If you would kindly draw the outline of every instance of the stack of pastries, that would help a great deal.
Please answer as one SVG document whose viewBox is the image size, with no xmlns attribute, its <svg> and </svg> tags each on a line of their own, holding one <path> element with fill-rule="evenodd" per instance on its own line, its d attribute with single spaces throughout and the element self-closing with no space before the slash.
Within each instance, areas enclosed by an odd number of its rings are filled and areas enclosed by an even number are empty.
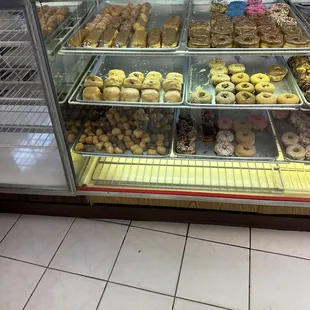
<svg viewBox="0 0 310 310">
<path fill-rule="evenodd" d="M 210 23 L 197 20 L 192 22 L 189 27 L 189 37 L 188 46 L 191 48 L 280 48 L 305 48 L 310 47 L 310 40 L 303 30 L 298 26 L 295 18 L 290 16 L 289 5 L 281 3 L 275 3 L 266 10 L 257 10 L 253 8 L 247 9 L 252 6 L 244 7 L 245 12 L 241 11 L 241 13 L 236 16 L 222 12 L 212 12 Z"/>
<path fill-rule="evenodd" d="M 116 108 L 111 108 L 106 111 L 104 110 L 98 113 L 84 124 L 84 130 L 80 137 L 78 142 L 74 147 L 75 151 L 80 152 L 104 152 L 110 154 L 122 154 L 130 152 L 135 155 L 165 155 L 170 144 L 170 136 L 172 127 L 173 115 L 173 110 L 167 109 Z"/>
<path fill-rule="evenodd" d="M 43 5 L 37 9 L 40 23 L 44 39 L 45 38 L 46 38 L 50 35 L 57 29 L 58 25 L 64 21 L 66 17 L 69 13 L 69 9 L 68 6 L 52 7 L 51 7 L 47 5 Z"/>
<path fill-rule="evenodd" d="M 183 78 L 182 74 L 175 72 L 168 73 L 164 81 L 161 73 L 157 71 L 149 71 L 145 77 L 144 73 L 138 71 L 130 73 L 127 77 L 123 70 L 114 69 L 109 71 L 106 79 L 96 76 L 88 76 L 84 82 L 83 99 L 86 100 L 92 100 L 136 102 L 160 102 L 160 91 L 164 90 L 164 96 L 163 101 L 172 103 L 181 101 L 181 96 L 183 84 Z"/>
<path fill-rule="evenodd" d="M 298 84 L 302 91 L 304 91 L 305 98 L 310 102 L 310 58 L 307 56 L 294 56 L 289 58 L 288 63 L 295 78 L 296 79 Z"/>
<path fill-rule="evenodd" d="M 170 16 L 165 22 L 163 32 L 158 28 L 154 28 L 147 32 L 147 26 L 151 17 L 151 3 L 135 4 L 130 3 L 125 6 L 107 4 L 101 12 L 94 18 L 92 22 L 88 23 L 85 28 L 77 32 L 68 42 L 69 47 L 84 47 L 125 48 L 129 47 L 134 48 L 159 48 L 164 47 L 168 48 L 175 47 L 177 44 L 181 18 L 178 16 Z"/>
</svg>

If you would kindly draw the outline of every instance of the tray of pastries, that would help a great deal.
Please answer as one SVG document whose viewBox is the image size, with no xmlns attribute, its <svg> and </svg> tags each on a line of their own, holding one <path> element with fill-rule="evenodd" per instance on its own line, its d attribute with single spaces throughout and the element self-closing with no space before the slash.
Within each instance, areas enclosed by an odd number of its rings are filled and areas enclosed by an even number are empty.
<svg viewBox="0 0 310 310">
<path fill-rule="evenodd" d="M 310 163 L 310 114 L 303 111 L 296 111 L 278 110 L 276 111 L 271 111 L 270 116 L 272 120 L 275 131 L 281 147 L 283 155 L 287 161 L 306 163 L 306 162 Z"/>
<path fill-rule="evenodd" d="M 85 123 L 82 131 L 72 148 L 75 153 L 86 156 L 109 156 L 132 157 L 148 157 L 160 158 L 169 156 L 171 147 L 171 140 L 174 117 L 174 111 L 171 109 L 141 108 L 113 107 L 108 109 L 105 107 L 94 108 L 89 119 Z"/>
<path fill-rule="evenodd" d="M 300 91 L 300 96 L 302 100 L 306 105 L 310 106 L 310 57 L 306 56 L 293 56 L 289 58 L 287 62 L 290 69 L 292 73 L 295 78 Z"/>
<path fill-rule="evenodd" d="M 71 97 L 68 103 L 82 104 L 84 103 L 96 105 L 114 105 L 135 106 L 140 105 L 173 107 L 181 105 L 184 101 L 185 97 L 185 88 L 184 83 L 187 70 L 187 58 L 181 57 L 134 57 L 130 56 L 121 58 L 117 57 L 101 56 L 96 59 L 90 67 L 82 79 L 78 87 Z"/>
<path fill-rule="evenodd" d="M 193 0 L 190 9 L 187 30 L 187 49 L 193 51 L 200 51 L 214 49 L 221 51 L 227 50 L 228 48 L 239 54 L 252 52 L 253 53 L 283 53 L 283 50 L 290 51 L 293 49 L 307 50 L 310 46 L 309 31 L 288 4 L 283 1 L 277 1 L 269 0 L 265 1 L 259 0 L 236 1 L 216 0 L 207 1 Z"/>
<path fill-rule="evenodd" d="M 242 109 L 247 109 L 250 107 L 253 109 L 295 109 L 303 104 L 299 94 L 300 94 L 297 83 L 289 70 L 283 57 L 275 56 L 225 56 L 221 58 L 214 58 L 208 57 L 196 56 L 190 58 L 186 97 L 186 105 L 201 107 L 227 108 L 228 104 L 231 108 Z"/>
<path fill-rule="evenodd" d="M 233 111 L 224 110 L 192 109 L 190 110 L 182 110 L 179 115 L 176 129 L 174 137 L 174 145 L 173 149 L 176 156 L 183 157 L 187 157 L 230 160 L 263 161 L 275 160 L 279 155 L 275 139 L 266 111 L 235 110 Z"/>
<path fill-rule="evenodd" d="M 151 4 L 147 2 L 135 4 L 126 2 L 121 2 L 110 4 L 105 1 L 101 3 L 99 7 L 95 8 L 79 29 L 72 34 L 62 48 L 62 52 L 75 50 L 91 51 L 119 51 L 123 52 L 130 51 L 146 51 L 153 52 L 157 50 L 171 52 L 175 51 L 179 48 L 181 35 L 186 18 L 187 6 L 187 2 L 179 0 L 172 2 L 158 2 Z"/>
</svg>

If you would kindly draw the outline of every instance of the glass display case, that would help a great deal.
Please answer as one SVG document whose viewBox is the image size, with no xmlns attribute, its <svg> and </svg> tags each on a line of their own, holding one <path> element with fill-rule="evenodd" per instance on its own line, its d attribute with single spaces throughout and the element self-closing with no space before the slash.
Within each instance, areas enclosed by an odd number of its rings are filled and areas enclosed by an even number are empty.
<svg viewBox="0 0 310 310">
<path fill-rule="evenodd" d="M 41 77 L 47 78 L 49 103 L 45 104 L 33 95 L 52 114 L 57 130 L 55 146 L 60 150 L 64 169 L 74 180 L 77 195 L 99 195 L 153 197 L 167 199 L 209 200 L 284 205 L 307 205 L 310 201 L 310 136 L 308 132 L 310 125 L 308 81 L 309 75 L 310 28 L 307 19 L 307 4 L 279 1 L 244 1 L 157 0 L 150 3 L 120 0 L 116 1 L 25 1 L 24 5 L 34 42 L 41 51 L 36 59 L 42 63 Z M 49 123 L 40 118 L 41 126 Z"/>
</svg>

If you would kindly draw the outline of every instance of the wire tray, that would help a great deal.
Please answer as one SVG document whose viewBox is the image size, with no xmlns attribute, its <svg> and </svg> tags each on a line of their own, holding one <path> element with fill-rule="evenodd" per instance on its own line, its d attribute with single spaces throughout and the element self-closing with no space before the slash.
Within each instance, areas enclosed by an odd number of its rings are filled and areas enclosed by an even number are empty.
<svg viewBox="0 0 310 310">
<path fill-rule="evenodd" d="M 104 105 L 111 106 L 128 106 L 135 107 L 133 106 L 142 107 L 140 106 L 150 107 L 173 108 L 182 106 L 185 99 L 185 95 L 187 75 L 188 59 L 183 57 L 171 57 L 167 56 L 159 57 L 140 57 L 128 56 L 125 58 L 106 56 L 101 56 L 96 58 L 80 81 L 78 86 L 69 100 L 69 103 L 74 104 Z M 162 87 L 160 91 L 160 102 L 145 102 L 107 101 L 92 101 L 84 100 L 83 97 L 84 81 L 88 75 L 97 75 L 101 77 L 105 77 L 110 69 L 123 69 L 128 77 L 129 72 L 140 71 L 146 74 L 146 73 L 153 70 L 158 71 L 165 77 L 168 72 L 178 72 L 183 74 L 183 79 L 184 81 L 182 95 L 182 101 L 178 103 L 164 103 L 164 92 Z"/>
<path fill-rule="evenodd" d="M 219 56 L 227 54 L 234 55 L 293 55 L 298 54 L 305 55 L 309 52 L 309 48 L 243 48 L 190 48 L 186 45 L 186 51 L 197 54 L 201 53 L 205 54 L 206 53 Z M 189 6 L 189 12 L 187 20 L 186 35 L 186 43 L 188 38 L 188 30 L 190 22 L 194 20 L 205 20 L 210 21 L 211 15 L 211 1 L 209 0 L 205 1 L 201 0 L 193 0 Z M 296 19 L 298 24 L 304 31 L 310 38 L 310 32 L 297 15 L 294 10 L 290 8 L 290 15 Z M 275 3 L 284 3 L 284 0 L 263 0 L 263 4 L 267 6 L 267 7 Z"/>
<path fill-rule="evenodd" d="M 202 135 L 201 130 L 201 121 L 196 122 L 197 138 L 195 142 L 196 144 L 196 154 L 182 154 L 177 152 L 176 149 L 177 133 L 175 129 L 175 132 L 173 146 L 174 153 L 177 157 L 190 158 L 198 160 L 204 159 L 213 160 L 238 161 L 247 161 L 251 162 L 260 161 L 273 161 L 277 159 L 279 155 L 276 142 L 272 130 L 270 123 L 266 129 L 262 131 L 253 131 L 255 134 L 255 141 L 256 155 L 253 157 L 238 157 L 234 155 L 230 157 L 224 156 L 218 156 L 214 151 L 215 141 L 209 142 L 204 142 L 200 139 Z M 219 110 L 214 113 L 219 117 L 228 117 L 233 120 L 247 120 L 249 114 L 256 114 L 265 116 L 266 120 L 269 121 L 266 111 L 235 110 L 231 111 L 227 110 Z M 198 120 L 200 117 L 200 110 L 190 110 L 192 118 Z M 233 144 L 235 145 L 238 143 L 234 140 Z"/>
<path fill-rule="evenodd" d="M 185 101 L 188 106 L 200 108 L 229 109 L 255 109 L 259 110 L 264 109 L 296 109 L 302 105 L 302 99 L 298 105 L 281 105 L 277 104 L 273 105 L 247 104 L 216 104 L 215 99 L 216 94 L 215 92 L 215 88 L 209 79 L 209 70 L 208 61 L 212 57 L 198 56 L 192 56 L 190 58 L 187 88 Z M 256 73 L 264 73 L 269 66 L 277 64 L 288 67 L 283 57 L 275 56 L 259 56 L 255 57 L 251 56 L 224 56 L 220 58 L 225 60 L 226 64 L 241 63 L 245 65 L 246 71 L 249 75 Z M 278 82 L 273 82 L 276 88 L 275 93 L 276 96 L 282 93 L 287 93 L 285 92 L 293 93 L 299 96 L 300 94 L 299 88 L 290 70 L 288 70 L 288 73 L 282 81 Z M 194 91 L 197 86 L 201 86 L 206 91 L 212 95 L 212 104 L 194 104 L 190 103 L 190 93 Z"/>
<path fill-rule="evenodd" d="M 86 47 L 70 47 L 67 43 L 72 37 L 75 33 L 75 32 L 67 39 L 61 50 L 61 53 L 91 53 L 96 54 L 109 52 L 116 53 L 124 53 L 141 52 L 145 53 L 164 52 L 174 52 L 178 50 L 180 46 L 181 41 L 186 22 L 187 6 L 188 6 L 186 0 L 172 1 L 164 1 L 160 1 L 152 2 L 152 7 L 151 18 L 149 23 L 147 27 L 147 31 L 153 28 L 163 28 L 164 23 L 167 18 L 171 15 L 177 15 L 181 16 L 181 26 L 179 30 L 178 43 L 175 48 L 129 48 L 131 47 L 123 48 L 112 48 L 98 47 L 94 48 Z M 85 28 L 86 25 L 93 20 L 95 16 L 101 12 L 106 4 L 110 3 L 109 1 L 103 1 L 100 6 L 96 8 L 90 13 L 88 18 L 81 25 L 78 30 Z M 114 5 L 127 5 L 129 1 L 117 1 L 112 3 Z"/>
<path fill-rule="evenodd" d="M 286 152 L 286 148 L 283 143 L 281 138 L 284 133 L 289 132 L 293 132 L 297 134 L 298 136 L 298 131 L 294 125 L 290 123 L 288 119 L 278 120 L 273 117 L 272 113 L 269 113 L 269 117 L 272 121 L 274 129 L 282 151 L 284 157 L 286 161 L 293 162 L 297 163 L 310 164 L 310 160 L 295 160 L 288 157 Z"/>
</svg>

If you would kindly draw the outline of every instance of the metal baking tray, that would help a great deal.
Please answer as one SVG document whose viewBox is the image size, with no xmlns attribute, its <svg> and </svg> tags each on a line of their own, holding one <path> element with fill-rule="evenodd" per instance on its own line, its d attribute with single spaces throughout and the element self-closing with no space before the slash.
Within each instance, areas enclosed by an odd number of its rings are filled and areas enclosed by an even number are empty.
<svg viewBox="0 0 310 310">
<path fill-rule="evenodd" d="M 259 110 L 264 109 L 296 109 L 302 105 L 302 98 L 300 104 L 294 105 L 284 105 L 274 104 L 276 105 L 258 104 L 247 105 L 243 104 L 215 104 L 215 88 L 209 79 L 209 70 L 208 61 L 213 57 L 197 56 L 191 56 L 189 63 L 189 69 L 186 96 L 185 102 L 188 106 L 200 108 L 229 109 L 255 109 Z M 251 75 L 255 73 L 265 73 L 268 67 L 278 64 L 288 68 L 287 64 L 283 57 L 277 56 L 223 56 L 222 58 L 227 65 L 235 63 L 241 63 L 245 65 L 247 74 Z M 271 82 L 276 86 L 275 94 L 276 96 L 286 92 L 293 93 L 299 96 L 300 94 L 299 88 L 290 70 L 289 70 L 286 76 L 281 82 Z M 190 103 L 190 93 L 194 91 L 197 86 L 201 86 L 206 91 L 213 95 L 212 104 L 194 104 Z"/>
<path fill-rule="evenodd" d="M 138 106 L 174 108 L 175 107 L 181 107 L 185 99 L 186 82 L 187 78 L 188 61 L 188 57 L 172 57 L 168 56 L 158 57 L 138 57 L 132 56 L 122 57 L 102 56 L 98 56 L 93 62 L 82 78 L 77 88 L 69 100 L 69 103 L 74 104 L 104 105 L 113 106 Z M 182 73 L 184 82 L 181 102 L 177 103 L 166 103 L 163 101 L 164 93 L 163 89 L 160 90 L 160 102 L 145 102 L 107 101 L 88 101 L 83 99 L 84 81 L 88 75 L 97 75 L 104 78 L 110 69 L 121 69 L 125 71 L 127 77 L 129 73 L 136 71 L 140 71 L 145 74 L 150 71 L 158 71 L 165 77 L 168 72 L 175 72 Z"/>
<path fill-rule="evenodd" d="M 70 47 L 67 43 L 76 32 L 75 30 L 66 41 L 61 50 L 61 53 L 89 53 L 94 54 L 110 52 L 117 53 L 147 52 L 151 53 L 156 52 L 174 52 L 179 49 L 181 40 L 186 23 L 186 18 L 188 3 L 186 0 L 166 1 L 161 0 L 154 3 L 152 1 L 152 8 L 150 21 L 147 27 L 147 30 L 151 30 L 153 28 L 159 28 L 163 29 L 164 23 L 168 17 L 172 15 L 176 15 L 181 16 L 181 26 L 179 30 L 178 43 L 175 48 L 133 48 L 129 47 L 125 48 L 112 48 L 98 47 L 94 48 L 86 47 Z M 81 25 L 77 30 L 85 28 L 87 24 L 93 20 L 97 14 L 101 12 L 106 4 L 110 3 L 114 5 L 127 5 L 128 1 L 124 0 L 120 0 L 115 2 L 109 1 L 104 1 L 96 8 L 92 11 Z"/>
<path fill-rule="evenodd" d="M 170 134 L 167 136 L 171 137 L 169 141 L 169 145 L 166 149 L 166 154 L 164 155 L 147 155 L 147 154 L 146 150 L 143 155 L 135 155 L 129 150 L 128 150 L 123 154 L 110 154 L 103 151 L 98 151 L 94 145 L 87 145 L 87 151 L 83 150 L 85 151 L 80 152 L 76 151 L 75 148 L 80 138 L 84 131 L 84 123 L 83 125 L 80 132 L 79 132 L 75 141 L 72 147 L 72 152 L 83 156 L 100 157 L 116 157 L 137 158 L 154 158 L 158 159 L 167 158 L 169 157 L 172 149 L 172 139 L 174 132 L 174 126 L 176 115 L 176 111 L 174 111 L 173 114 L 173 118 L 171 122 L 170 121 L 171 129 Z M 150 133 L 150 129 L 146 130 Z M 91 115 L 91 111 L 89 115 Z"/>
<path fill-rule="evenodd" d="M 262 131 L 253 131 L 255 134 L 255 139 L 256 155 L 253 157 L 238 157 L 234 155 L 232 156 L 218 156 L 214 151 L 215 141 L 209 142 L 203 142 L 201 139 L 201 122 L 196 120 L 200 120 L 200 110 L 196 110 L 190 109 L 191 116 L 196 122 L 197 138 L 195 142 L 196 144 L 196 154 L 181 154 L 176 152 L 177 132 L 175 129 L 173 148 L 174 154 L 178 157 L 183 157 L 197 159 L 201 159 L 203 158 L 211 160 L 240 161 L 273 161 L 277 159 L 279 155 L 275 138 L 268 118 L 267 111 L 236 110 L 231 111 L 227 110 L 219 110 L 213 112 L 219 117 L 228 117 L 233 120 L 247 120 L 248 114 L 262 114 L 269 123 L 267 128 Z M 233 144 L 237 145 L 236 141 L 234 140 Z"/>
<path fill-rule="evenodd" d="M 281 139 L 282 135 L 287 132 L 293 132 L 297 134 L 298 136 L 298 132 L 296 128 L 293 124 L 291 124 L 287 118 L 282 120 L 278 120 L 274 118 L 271 112 L 269 113 L 269 117 L 271 120 L 276 134 L 277 140 L 278 140 L 284 157 L 286 161 L 298 163 L 310 164 L 310 161 L 306 160 L 295 160 L 288 157 L 286 153 L 286 148 L 283 143 Z"/>
<path fill-rule="evenodd" d="M 294 10 L 300 19 L 308 29 L 310 32 L 310 5 L 309 1 L 301 1 L 295 2 L 291 0 L 288 1 L 293 10 Z M 307 19 L 306 14 L 309 14 L 309 19 Z"/>
<path fill-rule="evenodd" d="M 193 53 L 193 54 L 206 53 L 219 56 L 227 54 L 234 55 L 288 55 L 305 54 L 309 53 L 309 48 L 189 48 L 186 43 L 186 51 Z M 186 40 L 188 40 L 188 30 L 190 22 L 194 20 L 205 20 L 210 21 L 211 17 L 211 0 L 192 0 L 189 6 L 189 12 L 187 21 L 186 34 Z M 293 9 L 290 9 L 290 15 L 296 19 L 298 24 L 304 31 L 309 38 L 310 36 L 310 30 L 308 29 L 297 15 Z M 271 4 L 278 3 L 286 3 L 282 0 L 262 0 L 263 4 L 268 8 Z"/>
</svg>

